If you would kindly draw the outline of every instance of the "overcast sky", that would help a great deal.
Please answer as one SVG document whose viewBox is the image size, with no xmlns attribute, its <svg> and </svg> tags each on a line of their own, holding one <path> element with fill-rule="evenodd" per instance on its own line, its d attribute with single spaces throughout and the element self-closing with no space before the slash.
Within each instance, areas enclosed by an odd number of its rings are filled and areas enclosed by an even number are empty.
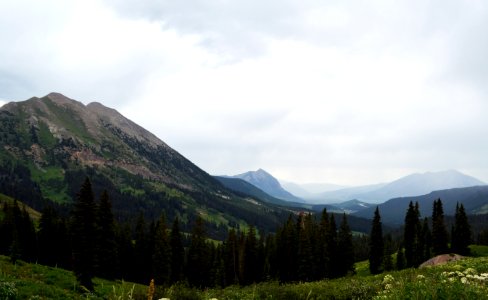
<svg viewBox="0 0 488 300">
<path fill-rule="evenodd" d="M 367 1 L 253 0 L 242 1 L 88 0 L 83 1 L 47 0 L 42 1 L 2 0 L 0 7 L 0 103 L 23 100 L 55 91 L 85 103 L 97 101 L 114 108 L 153 133 L 209 173 L 230 175 L 262 168 L 279 178 L 300 183 L 319 182 L 353 185 L 390 181 L 410 173 L 456 169 L 488 182 L 488 1 Z"/>
</svg>

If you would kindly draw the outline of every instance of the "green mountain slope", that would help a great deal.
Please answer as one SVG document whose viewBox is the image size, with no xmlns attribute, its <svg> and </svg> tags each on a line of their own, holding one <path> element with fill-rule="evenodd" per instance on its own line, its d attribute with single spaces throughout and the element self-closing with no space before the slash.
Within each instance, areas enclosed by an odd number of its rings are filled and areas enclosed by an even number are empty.
<svg viewBox="0 0 488 300">
<path fill-rule="evenodd" d="M 9 103 L 0 108 L 0 192 L 22 200 L 35 208 L 41 207 L 46 201 L 69 205 L 85 177 L 90 176 L 96 195 L 100 194 L 103 189 L 107 189 L 112 198 L 114 210 L 120 218 L 130 218 L 142 211 L 147 217 L 156 218 L 164 211 L 169 219 L 179 216 L 186 225 L 199 215 L 209 221 L 210 231 L 223 232 L 230 226 L 253 224 L 262 229 L 273 230 L 290 212 L 266 203 L 245 200 L 223 187 L 220 183 L 149 132 L 126 118 L 114 110 L 97 103 L 83 104 L 57 93 L 52 93 L 42 98 L 32 98 L 26 101 Z"/>
</svg>

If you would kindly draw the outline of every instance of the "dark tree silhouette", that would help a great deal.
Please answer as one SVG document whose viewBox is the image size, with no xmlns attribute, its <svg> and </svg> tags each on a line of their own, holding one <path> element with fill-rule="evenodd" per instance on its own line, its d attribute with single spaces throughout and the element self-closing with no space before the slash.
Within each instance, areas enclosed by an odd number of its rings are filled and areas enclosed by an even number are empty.
<svg viewBox="0 0 488 300">
<path fill-rule="evenodd" d="M 337 275 L 340 276 L 344 276 L 350 273 L 354 273 L 354 252 L 352 238 L 352 233 L 350 228 L 347 222 L 346 214 L 343 214 L 342 222 L 339 228 L 337 243 L 339 251 L 338 252 L 338 262 L 339 260 Z"/>
<path fill-rule="evenodd" d="M 92 279 L 94 275 L 94 247 L 96 239 L 95 218 L 96 204 L 95 206 L 94 197 L 90 180 L 86 178 L 77 196 L 72 213 L 71 226 L 71 237 L 73 260 L 73 270 L 80 284 L 89 290 L 93 290 L 93 284 Z"/>
<path fill-rule="evenodd" d="M 184 248 L 182 243 L 182 239 L 179 226 L 179 221 L 178 217 L 175 217 L 170 235 L 171 257 L 171 282 L 175 283 L 183 280 L 184 262 L 184 254 L 185 256 Z"/>
<path fill-rule="evenodd" d="M 188 260 L 186 272 L 188 280 L 190 285 L 196 287 L 206 287 L 209 280 L 210 263 L 209 258 L 209 248 L 206 242 L 206 233 L 203 219 L 198 216 L 193 227 L 190 246 L 188 252 Z"/>
<path fill-rule="evenodd" d="M 418 247 L 418 243 L 419 223 L 420 225 L 419 216 L 418 203 L 414 206 L 412 202 L 410 202 L 405 218 L 404 233 L 404 237 L 405 259 L 406 267 L 413 267 L 417 265 L 418 260 L 416 256 L 417 251 Z"/>
<path fill-rule="evenodd" d="M 447 253 L 448 249 L 448 235 L 444 221 L 444 216 L 442 202 L 439 198 L 438 200 L 434 201 L 433 207 L 432 222 L 432 246 L 433 254 L 436 255 Z"/>
<path fill-rule="evenodd" d="M 96 272 L 98 276 L 110 279 L 115 278 L 117 271 L 118 259 L 115 228 L 115 223 L 110 199 L 107 191 L 103 191 L 100 197 L 100 202 L 96 214 L 97 231 L 96 249 Z"/>
<path fill-rule="evenodd" d="M 452 228 L 451 249 L 452 252 L 457 253 L 461 255 L 470 255 L 470 250 L 469 246 L 471 242 L 471 228 L 467 218 L 463 204 L 457 204 L 455 214 L 455 222 Z"/>
<path fill-rule="evenodd" d="M 378 207 L 376 207 L 372 224 L 371 232 L 370 237 L 370 246 L 369 263 L 369 267 L 371 274 L 377 274 L 382 272 L 382 264 L 384 252 L 383 236 L 381 219 Z"/>
<path fill-rule="evenodd" d="M 167 231 L 166 220 L 164 214 L 162 214 L 156 226 L 156 231 L 154 237 L 155 244 L 154 242 L 153 265 L 152 263 L 155 284 L 160 285 L 165 285 L 169 284 L 170 280 L 171 262 L 170 260 L 171 256 L 171 251 L 169 239 Z"/>
</svg>

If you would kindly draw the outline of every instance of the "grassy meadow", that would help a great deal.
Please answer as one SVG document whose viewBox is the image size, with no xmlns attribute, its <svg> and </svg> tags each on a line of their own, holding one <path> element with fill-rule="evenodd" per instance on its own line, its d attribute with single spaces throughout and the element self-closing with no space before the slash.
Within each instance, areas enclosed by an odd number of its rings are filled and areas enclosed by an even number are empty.
<svg viewBox="0 0 488 300">
<path fill-rule="evenodd" d="M 356 265 L 357 274 L 343 278 L 306 283 L 282 284 L 275 282 L 267 282 L 243 287 L 233 286 L 222 289 L 209 289 L 201 291 L 181 284 L 168 287 L 156 287 L 153 299 L 167 298 L 172 299 L 193 299 L 197 300 L 220 299 L 236 300 L 245 299 L 359 299 L 488 299 L 488 256 L 488 246 L 473 246 L 472 251 L 478 256 L 440 266 L 389 272 L 373 276 L 369 274 L 367 262 L 361 262 Z M 65 270 L 20 262 L 13 266 L 8 257 L 0 256 L 0 299 L 148 299 L 148 286 L 126 282 L 95 279 L 95 291 L 91 293 L 80 289 L 73 274 Z"/>
</svg>

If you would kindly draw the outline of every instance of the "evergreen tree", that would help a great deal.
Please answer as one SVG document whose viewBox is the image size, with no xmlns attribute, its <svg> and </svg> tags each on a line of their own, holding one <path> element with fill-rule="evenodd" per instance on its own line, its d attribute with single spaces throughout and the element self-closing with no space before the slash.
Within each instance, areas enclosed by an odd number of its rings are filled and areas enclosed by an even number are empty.
<svg viewBox="0 0 488 300">
<path fill-rule="evenodd" d="M 354 252 L 352 238 L 352 233 L 350 228 L 347 222 L 347 218 L 344 212 L 341 224 L 339 229 L 337 243 L 339 251 L 338 252 L 338 269 L 337 276 L 344 276 L 350 273 L 354 273 Z"/>
<path fill-rule="evenodd" d="M 89 179 L 86 178 L 77 196 L 72 213 L 71 231 L 73 262 L 73 270 L 80 284 L 89 290 L 93 290 L 93 284 L 92 279 L 94 275 L 94 249 L 96 232 L 95 225 L 95 214 L 96 208 L 91 184 Z"/>
<path fill-rule="evenodd" d="M 444 216 L 442 203 L 440 199 L 439 199 L 434 202 L 433 206 L 432 223 L 432 250 L 435 256 L 436 255 L 447 253 L 448 249 L 448 234 L 444 222 Z"/>
<path fill-rule="evenodd" d="M 112 211 L 111 203 L 107 191 L 103 191 L 100 197 L 100 202 L 97 210 L 96 219 L 97 224 L 96 257 L 97 276 L 112 279 L 117 275 L 118 260 L 116 245 L 115 220 Z"/>
<path fill-rule="evenodd" d="M 118 226 L 116 229 L 116 236 L 117 246 L 119 261 L 119 267 L 117 268 L 119 273 L 118 277 L 126 280 L 130 280 L 135 281 L 139 279 L 137 275 L 136 267 L 135 252 L 134 247 L 131 236 L 131 231 L 129 225 L 125 224 L 124 226 Z"/>
<path fill-rule="evenodd" d="M 251 225 L 245 239 L 244 250 L 244 255 L 243 274 L 244 272 L 243 280 L 243 284 L 247 285 L 248 284 L 255 283 L 257 279 L 259 270 L 258 261 L 258 252 L 256 234 L 254 227 Z"/>
<path fill-rule="evenodd" d="M 298 246 L 298 235 L 296 232 L 296 227 L 294 223 L 291 214 L 288 219 L 282 228 L 278 231 L 276 239 L 277 240 L 276 244 L 277 252 L 276 256 L 277 262 L 277 269 L 278 275 L 280 282 L 288 282 L 295 281 L 297 277 L 298 253 L 297 244 Z"/>
<path fill-rule="evenodd" d="M 298 246 L 298 272 L 297 276 L 300 281 L 310 281 L 313 277 L 313 271 L 315 263 L 314 261 L 313 244 L 313 221 L 310 213 L 305 216 L 301 215 L 297 220 Z"/>
<path fill-rule="evenodd" d="M 455 217 L 455 222 L 452 229 L 451 247 L 451 251 L 458 254 L 463 255 L 470 255 L 470 250 L 469 246 L 471 242 L 471 234 L 472 236 L 470 225 L 467 218 L 463 204 L 459 206 L 459 202 L 456 206 Z"/>
<path fill-rule="evenodd" d="M 335 220 L 334 214 L 331 214 L 329 220 L 329 224 L 328 228 L 326 232 L 326 252 L 328 255 L 328 274 L 325 275 L 329 278 L 335 278 L 339 276 L 338 274 L 339 264 L 338 258 L 337 237 L 337 228 Z"/>
<path fill-rule="evenodd" d="M 263 276 L 263 280 L 269 280 L 277 278 L 277 266 L 279 263 L 276 257 L 277 248 L 276 243 L 276 237 L 270 234 L 266 238 L 264 246 L 264 250 L 265 254 L 264 253 Z"/>
<path fill-rule="evenodd" d="M 149 235 L 147 232 L 147 227 L 144 216 L 141 211 L 136 222 L 135 233 L 135 243 L 133 251 L 134 251 L 135 265 L 134 273 L 132 275 L 136 281 L 141 283 L 145 283 L 149 282 L 152 278 L 152 267 L 150 272 L 147 271 L 152 264 L 152 252 L 150 248 Z"/>
<path fill-rule="evenodd" d="M 190 246 L 188 252 L 188 262 L 186 271 L 188 280 L 190 285 L 196 287 L 203 287 L 207 286 L 209 275 L 210 266 L 208 261 L 209 255 L 209 249 L 206 243 L 206 235 L 203 218 L 197 217 L 194 225 L 192 230 Z"/>
<path fill-rule="evenodd" d="M 404 254 L 403 247 L 399 247 L 398 252 L 397 250 L 396 261 L 396 268 L 397 270 L 401 270 L 405 268 L 405 258 Z"/>
<path fill-rule="evenodd" d="M 67 247 L 68 243 L 66 229 L 64 222 L 52 206 L 48 205 L 41 212 L 41 217 L 39 221 L 38 242 L 38 259 L 41 264 L 52 266 L 60 266 L 67 267 L 67 256 L 72 257 L 67 253 L 71 250 Z"/>
<path fill-rule="evenodd" d="M 169 239 L 167 231 L 166 220 L 164 214 L 162 214 L 156 226 L 156 231 L 154 237 L 155 242 L 154 246 L 153 261 L 153 272 L 154 276 L 155 284 L 160 285 L 166 285 L 170 282 L 171 260 L 170 262 L 171 255 L 171 251 Z"/>
<path fill-rule="evenodd" d="M 329 219 L 326 208 L 324 208 L 321 215 L 317 237 L 317 244 L 315 248 L 317 260 L 317 273 L 315 279 L 317 280 L 322 279 L 329 276 L 330 272 L 330 262 L 327 243 L 328 233 L 330 227 L 329 224 Z"/>
<path fill-rule="evenodd" d="M 419 218 L 418 203 L 415 207 L 411 201 L 410 203 L 405 217 L 404 234 L 404 239 L 405 255 L 406 267 L 412 267 L 416 266 L 417 259 L 416 255 L 418 247 L 418 231 L 420 220 L 419 222 Z"/>
<path fill-rule="evenodd" d="M 227 239 L 224 243 L 223 255 L 225 272 L 224 270 L 224 286 L 226 286 L 238 283 L 238 260 L 239 262 L 238 255 L 238 244 L 236 231 L 233 228 L 229 231 Z"/>
<path fill-rule="evenodd" d="M 392 255 L 394 251 L 393 246 L 393 242 L 391 234 L 387 234 L 384 239 L 384 249 L 383 266 L 383 270 L 388 271 L 394 270 L 393 269 L 393 264 Z"/>
<path fill-rule="evenodd" d="M 171 282 L 175 283 L 183 280 L 184 262 L 184 256 L 185 254 L 180 231 L 179 226 L 179 220 L 177 216 L 173 222 L 172 229 L 170 234 L 171 254 Z"/>
<path fill-rule="evenodd" d="M 432 238 L 432 236 L 429 225 L 429 222 L 427 218 L 424 218 L 424 221 L 422 226 L 421 235 L 423 250 L 421 254 L 422 258 L 422 262 L 431 258 Z"/>
<path fill-rule="evenodd" d="M 372 223 L 372 227 L 370 237 L 370 245 L 369 264 L 370 274 L 377 274 L 382 272 L 381 268 L 383 259 L 384 249 L 382 227 L 381 219 L 378 207 L 376 207 Z"/>
</svg>

